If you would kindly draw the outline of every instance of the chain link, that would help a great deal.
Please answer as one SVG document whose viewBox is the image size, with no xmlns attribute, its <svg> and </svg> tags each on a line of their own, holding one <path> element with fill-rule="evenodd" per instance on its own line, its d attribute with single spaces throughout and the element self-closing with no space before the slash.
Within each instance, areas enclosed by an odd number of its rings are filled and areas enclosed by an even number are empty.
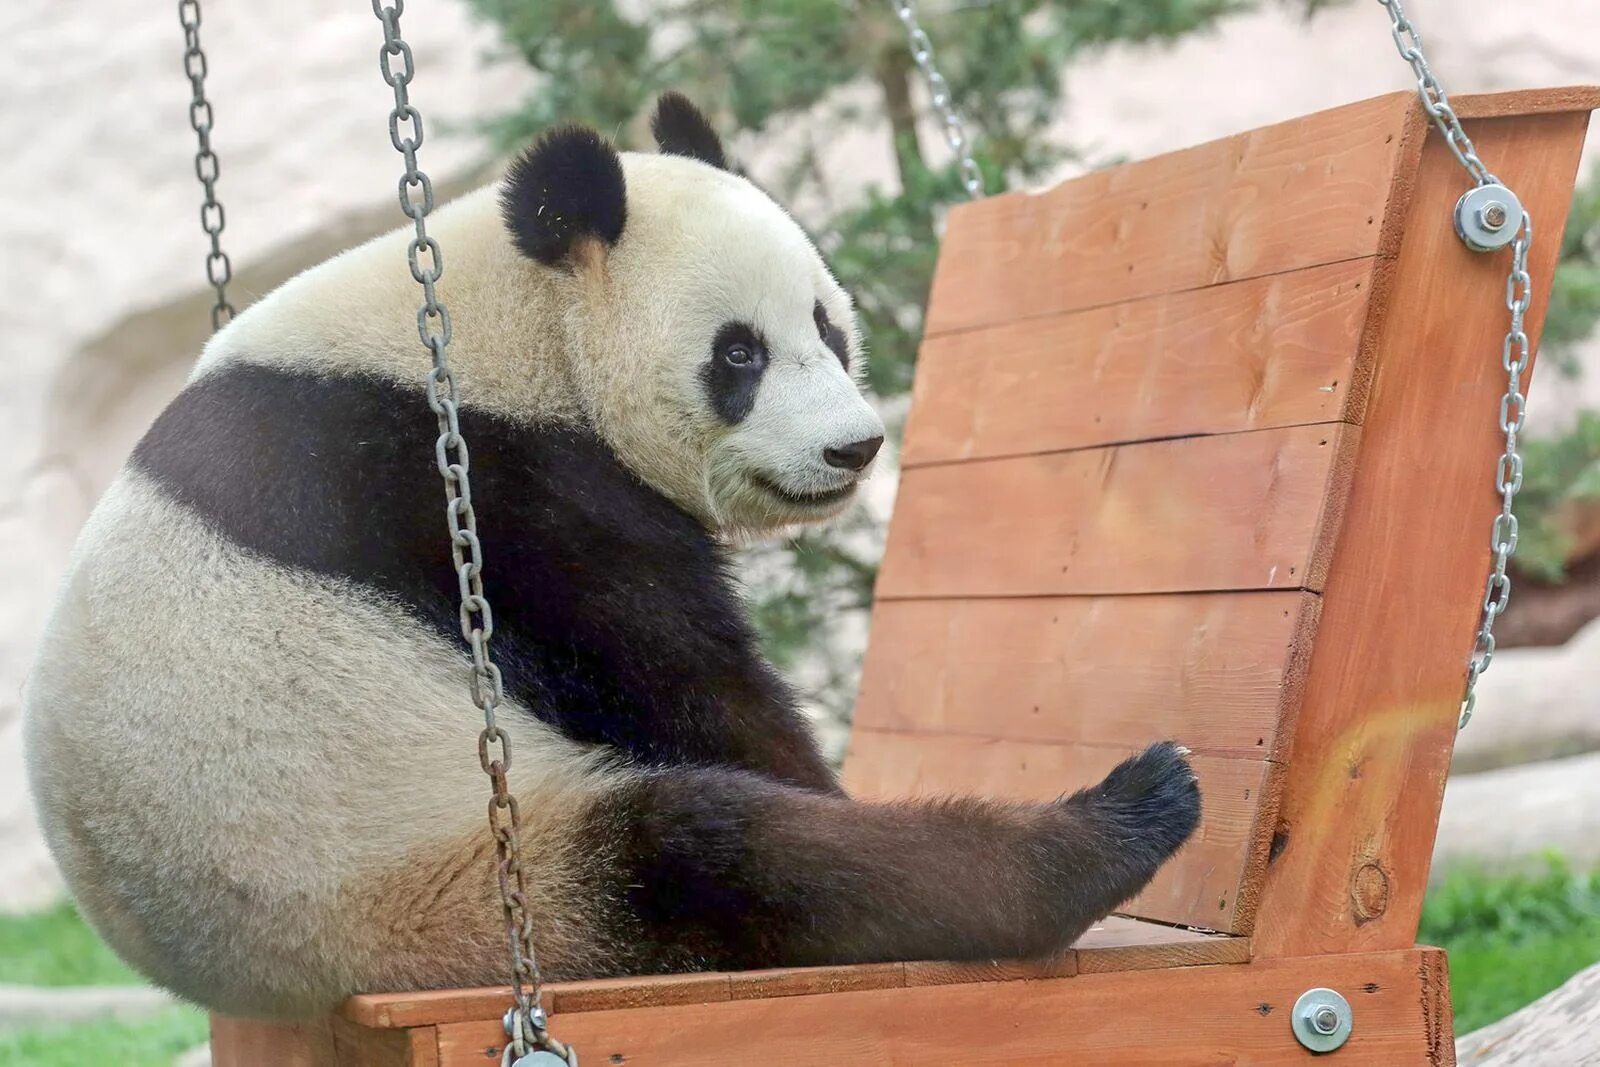
<svg viewBox="0 0 1600 1067">
<path fill-rule="evenodd" d="M 1494 564 L 1486 583 L 1482 606 L 1482 619 L 1468 664 L 1466 683 L 1457 728 L 1466 727 L 1475 710 L 1477 681 L 1491 664 L 1495 650 L 1494 625 L 1509 603 L 1512 582 L 1506 570 L 1518 542 L 1518 520 L 1514 512 L 1515 498 L 1523 483 L 1523 461 L 1518 448 L 1525 421 L 1526 401 L 1522 379 L 1532 357 L 1524 321 L 1532 300 L 1532 279 L 1527 266 L 1533 235 L 1533 219 L 1525 210 L 1512 245 L 1512 263 L 1505 287 L 1505 301 L 1511 321 L 1502 346 L 1502 365 L 1506 373 L 1506 389 L 1500 402 L 1498 425 L 1504 436 L 1504 449 L 1496 465 L 1495 488 L 1503 505 L 1492 523 L 1490 545 Z M 1405 14 L 1401 0 L 1377 0 L 1389 15 L 1394 45 L 1416 75 L 1419 96 L 1426 111 L 1444 137 L 1453 154 L 1479 187 L 1502 184 L 1482 161 L 1424 55 L 1421 36 Z"/>
<path fill-rule="evenodd" d="M 460 626 L 472 659 L 471 696 L 485 722 L 477 743 L 480 763 L 492 786 L 487 818 L 496 846 L 496 867 L 511 968 L 512 1008 L 505 1019 L 509 1039 L 503 1059 L 527 1056 L 533 1046 L 555 1054 L 576 1067 L 576 1052 L 547 1033 L 540 1003 L 542 981 L 532 940 L 532 913 L 522 861 L 520 812 L 506 777 L 512 762 L 510 738 L 497 724 L 497 710 L 504 697 L 501 674 L 489 651 L 494 628 L 491 606 L 484 593 L 483 566 L 471 488 L 469 450 L 459 424 L 459 392 L 447 355 L 452 330 L 448 312 L 435 290 L 444 270 L 440 246 L 427 232 L 426 219 L 435 206 L 431 181 L 418 165 L 417 152 L 424 139 L 422 115 L 409 101 L 409 85 L 415 74 L 413 53 L 399 30 L 405 0 L 372 0 L 373 12 L 383 25 L 384 40 L 379 56 L 381 76 L 393 91 L 394 104 L 389 117 L 390 141 L 403 158 L 405 169 L 398 186 L 399 204 L 416 229 L 407 254 L 409 270 L 423 292 L 416 322 L 421 343 L 432 355 L 432 367 L 426 379 L 426 399 L 437 418 L 436 465 L 444 481 L 451 556 L 458 580 Z"/>
<path fill-rule="evenodd" d="M 952 96 L 946 79 L 934 64 L 932 43 L 923 29 L 909 0 L 890 0 L 895 13 L 906 31 L 912 56 L 925 78 L 933 105 L 940 117 L 945 140 L 958 162 L 962 185 L 971 199 L 981 198 L 984 191 L 982 174 L 974 158 L 960 117 L 954 107 Z"/>
<path fill-rule="evenodd" d="M 198 141 L 194 164 L 195 173 L 205 192 L 200 215 L 202 227 L 210 239 L 210 251 L 206 258 L 206 276 L 215 293 L 215 302 L 211 310 L 211 321 L 214 332 L 231 320 L 235 312 L 226 295 L 226 288 L 232 277 L 231 261 L 221 246 L 221 234 L 225 225 L 224 209 L 214 193 L 219 174 L 219 161 L 211 146 L 213 119 L 212 107 L 205 94 L 204 80 L 208 72 L 207 58 L 200 41 L 201 11 L 199 0 L 179 0 L 178 13 L 185 37 L 184 69 L 191 86 L 189 121 Z"/>
</svg>

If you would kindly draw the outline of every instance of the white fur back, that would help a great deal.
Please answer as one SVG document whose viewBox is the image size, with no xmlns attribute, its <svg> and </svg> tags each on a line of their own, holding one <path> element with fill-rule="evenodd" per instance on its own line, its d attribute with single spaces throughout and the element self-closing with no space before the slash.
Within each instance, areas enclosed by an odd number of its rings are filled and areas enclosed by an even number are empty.
<svg viewBox="0 0 1600 1067">
<path fill-rule="evenodd" d="M 492 961 L 502 954 L 484 825 L 488 786 L 476 757 L 477 713 L 466 696 L 469 672 L 464 655 L 372 594 L 283 569 L 232 546 L 138 475 L 126 472 L 100 502 L 80 541 L 27 692 L 28 761 L 48 837 L 82 908 L 118 950 L 151 977 L 184 995 L 247 1013 L 304 1014 L 349 991 L 420 980 L 405 961 L 410 954 L 443 954 L 434 964 L 450 971 L 449 938 L 460 938 L 467 978 L 487 943 Z M 584 938 L 576 904 L 562 901 L 563 830 L 599 785 L 589 753 L 510 705 L 501 721 L 513 741 L 512 780 L 523 800 L 551 963 Z M 442 910 L 456 915 L 458 929 L 424 934 Z M 449 898 L 453 879 L 466 899 Z"/>
</svg>

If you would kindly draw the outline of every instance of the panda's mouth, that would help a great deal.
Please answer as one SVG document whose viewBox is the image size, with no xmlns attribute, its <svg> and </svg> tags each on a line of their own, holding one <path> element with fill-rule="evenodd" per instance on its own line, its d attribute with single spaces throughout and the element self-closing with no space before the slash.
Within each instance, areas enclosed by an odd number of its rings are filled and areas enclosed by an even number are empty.
<svg viewBox="0 0 1600 1067">
<path fill-rule="evenodd" d="M 857 482 L 851 481 L 835 489 L 812 492 L 798 492 L 785 488 L 769 478 L 756 474 L 751 476 L 752 480 L 759 488 L 787 504 L 800 509 L 816 509 L 832 507 L 849 499 L 856 489 Z"/>
</svg>

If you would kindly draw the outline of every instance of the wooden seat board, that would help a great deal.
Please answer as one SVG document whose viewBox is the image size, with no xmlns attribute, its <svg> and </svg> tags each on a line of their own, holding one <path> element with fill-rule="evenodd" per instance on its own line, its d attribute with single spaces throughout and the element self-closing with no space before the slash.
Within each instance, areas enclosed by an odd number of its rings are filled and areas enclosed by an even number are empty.
<svg viewBox="0 0 1600 1067">
<path fill-rule="evenodd" d="M 1358 422 L 1370 368 L 1367 312 L 1380 259 L 1366 258 L 1082 311 L 1017 321 L 929 338 L 921 348 L 902 458 L 906 468 L 941 461 L 1029 454 L 1166 437 L 1222 433 L 1334 421 Z"/>
<path fill-rule="evenodd" d="M 876 798 L 973 794 L 1020 800 L 1049 801 L 1075 789 L 1094 784 L 1137 748 L 1075 744 L 1046 744 L 928 733 L 895 733 L 858 727 L 853 733 L 843 781 L 851 793 Z M 1265 861 L 1268 825 L 1259 818 L 1261 794 L 1270 785 L 1267 761 L 1195 755 L 1191 760 L 1203 795 L 1202 821 L 1194 836 L 1125 910 L 1129 913 L 1163 922 L 1242 932 L 1252 915 L 1249 887 Z"/>
<path fill-rule="evenodd" d="M 1106 304 L 1393 252 L 1399 235 L 1386 220 L 1420 145 L 1412 95 L 1396 93 L 1075 179 L 1042 191 L 1010 193 L 954 209 L 931 292 L 926 329 L 928 336 Z"/>
<path fill-rule="evenodd" d="M 1316 595 L 1299 591 L 1103 597 L 1050 597 L 881 601 L 876 605 L 854 722 L 856 727 L 1032 741 L 1137 746 L 1156 738 L 1174 738 L 1200 754 L 1270 759 L 1276 752 L 1284 710 L 1298 701 L 1321 603 Z"/>
<path fill-rule="evenodd" d="M 1081 595 L 1249 589 L 1321 588 L 1342 499 L 1341 486 L 1358 430 L 1335 423 L 1040 455 L 927 466 L 904 471 L 876 592 L 878 598 Z"/>
<path fill-rule="evenodd" d="M 1301 1063 L 1307 1056 L 1290 1035 L 1288 1011 L 1308 983 L 1332 986 L 1354 1003 L 1359 1023 L 1339 1061 L 1367 1065 L 1441 1065 L 1448 1038 L 1448 1006 L 1442 952 L 1419 949 L 1376 956 L 1331 957 L 1310 967 L 1306 961 L 1120 972 L 1054 979 L 873 989 L 822 996 L 798 996 L 684 1005 L 665 1013 L 653 1007 L 556 1015 L 557 1030 L 589 1059 L 638 1067 L 697 1065 L 794 1067 L 949 1063 L 969 1067 L 1057 1067 L 1085 1063 L 1115 1067 Z M 505 1042 L 497 1020 L 438 1025 L 438 1062 L 443 1067 L 492 1062 Z"/>
<path fill-rule="evenodd" d="M 839 991 L 1071 977 L 1079 972 L 1078 961 L 1088 955 L 1093 973 L 1110 973 L 1118 960 L 1137 961 L 1136 952 L 1176 961 L 1192 959 L 1199 965 L 1242 963 L 1249 959 L 1249 938 L 1161 925 L 1122 916 L 1110 916 L 1090 929 L 1062 959 L 1051 961 L 948 962 L 938 961 L 633 977 L 547 984 L 546 1011 L 555 1014 L 615 1010 L 619 1008 L 717 1002 L 758 997 L 806 996 Z M 499 1016 L 510 999 L 505 986 L 468 989 L 357 995 L 348 999 L 339 1011 L 340 1017 L 368 1028 L 391 1029 L 433 1025 Z"/>
</svg>

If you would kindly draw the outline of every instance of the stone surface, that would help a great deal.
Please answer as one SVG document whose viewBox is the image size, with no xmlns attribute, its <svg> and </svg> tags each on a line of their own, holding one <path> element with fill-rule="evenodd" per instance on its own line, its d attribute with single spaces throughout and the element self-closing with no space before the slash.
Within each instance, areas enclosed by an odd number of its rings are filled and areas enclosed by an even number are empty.
<svg viewBox="0 0 1600 1067">
<path fill-rule="evenodd" d="M 6 231 L 4 319 L 11 376 L 0 406 L 19 471 L 0 486 L 0 670 L 0 908 L 30 906 L 54 891 L 22 785 L 14 719 L 43 614 L 78 526 L 133 442 L 181 381 L 206 332 L 203 254 L 179 28 L 172 8 L 122 0 L 86 4 L 17 0 L 0 8 L 9 43 L 7 98 L 0 116 L 12 213 Z M 392 195 L 399 165 L 385 132 L 389 92 L 377 75 L 379 27 L 367 6 L 280 0 L 271 4 L 216 3 L 207 7 L 205 27 L 227 229 L 241 299 L 400 219 Z M 1098 161 L 1147 155 L 1408 85 L 1377 5 L 1354 2 L 1306 21 L 1277 8 L 1226 21 L 1218 31 L 1171 47 L 1120 47 L 1076 66 L 1061 131 Z M 1589 0 L 1525 0 L 1512 8 L 1498 0 L 1410 0 L 1439 71 L 1456 91 L 1600 80 L 1600 9 Z M 423 163 L 446 188 L 468 183 L 488 159 L 481 139 L 447 132 L 506 109 L 530 84 L 522 68 L 489 60 L 493 37 L 454 0 L 410 6 L 403 21 L 417 55 L 416 101 L 429 117 Z M 833 143 L 828 159 L 840 186 L 887 179 L 890 165 L 881 145 L 856 134 Z M 1600 374 L 1584 388 L 1534 393 L 1533 426 L 1547 426 L 1579 400 L 1600 403 Z"/>
</svg>

